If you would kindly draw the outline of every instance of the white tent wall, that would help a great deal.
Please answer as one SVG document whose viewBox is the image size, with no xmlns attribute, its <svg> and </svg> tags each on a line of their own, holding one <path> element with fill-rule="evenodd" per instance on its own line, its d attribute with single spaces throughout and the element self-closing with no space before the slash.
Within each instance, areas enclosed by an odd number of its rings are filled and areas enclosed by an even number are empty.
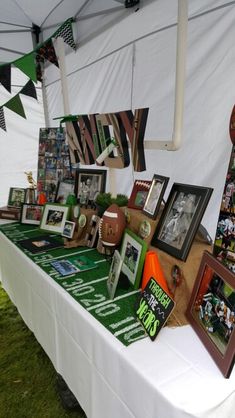
<svg viewBox="0 0 235 418">
<path fill-rule="evenodd" d="M 235 72 L 234 67 L 235 57 L 234 44 L 235 28 L 234 24 L 235 14 L 234 4 L 224 7 L 220 7 L 225 2 L 219 1 L 189 1 L 189 16 L 185 94 L 185 106 L 183 140 L 182 147 L 177 151 L 146 150 L 146 171 L 134 174 L 131 166 L 123 170 L 115 170 L 119 192 L 130 194 L 134 178 L 151 179 L 154 173 L 169 176 L 170 180 L 167 195 L 173 182 L 193 184 L 213 187 L 214 191 L 202 222 L 210 234 L 214 238 L 222 194 L 232 146 L 229 136 L 229 120 L 234 101 Z M 70 52 L 66 57 L 67 79 L 71 114 L 80 114 L 113 112 L 121 110 L 149 107 L 149 116 L 145 136 L 146 140 L 168 140 L 172 138 L 174 110 L 176 38 L 176 30 L 177 1 L 161 0 L 147 2 L 136 12 L 129 13 L 126 18 L 89 41 L 80 44 L 76 53 Z M 61 93 L 61 89 L 58 70 L 51 65 L 46 71 L 47 96 L 49 105 L 50 124 L 55 125 L 53 118 L 64 114 Z M 213 8 L 212 12 L 198 15 Z"/>
<path fill-rule="evenodd" d="M 7 131 L 0 129 L 0 206 L 6 206 L 8 199 L 9 191 L 10 187 L 27 187 L 28 183 L 24 171 L 32 171 L 35 178 L 37 173 L 37 157 L 38 149 L 39 127 L 45 125 L 42 101 L 41 86 L 36 87 L 37 95 L 37 100 L 31 97 L 19 95 L 25 111 L 26 119 L 4 107 L 4 112 Z M 0 90 L 1 103 L 6 103 L 9 99 L 17 94 L 27 82 L 28 78 L 20 71 L 15 68 L 12 71 L 12 91 L 10 95 L 1 85 Z"/>
</svg>

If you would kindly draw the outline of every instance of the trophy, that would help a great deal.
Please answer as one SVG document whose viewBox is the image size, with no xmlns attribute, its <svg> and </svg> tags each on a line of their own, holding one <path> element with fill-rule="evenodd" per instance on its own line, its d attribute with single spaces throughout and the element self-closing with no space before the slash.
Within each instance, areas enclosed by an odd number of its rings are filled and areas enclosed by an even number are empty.
<svg viewBox="0 0 235 418">
<path fill-rule="evenodd" d="M 28 171 L 30 172 L 23 172 L 26 174 L 28 183 L 29 183 L 29 187 L 27 189 L 26 198 L 26 202 L 30 204 L 35 204 L 36 202 L 36 192 L 37 184 L 33 178 L 32 171 Z"/>
</svg>

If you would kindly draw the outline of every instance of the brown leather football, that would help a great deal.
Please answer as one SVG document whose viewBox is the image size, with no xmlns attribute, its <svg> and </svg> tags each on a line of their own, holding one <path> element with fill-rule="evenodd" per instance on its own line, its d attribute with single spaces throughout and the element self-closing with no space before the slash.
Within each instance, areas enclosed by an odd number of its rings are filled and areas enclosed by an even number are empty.
<svg viewBox="0 0 235 418">
<path fill-rule="evenodd" d="M 125 228 L 126 224 L 126 220 L 124 212 L 120 209 L 118 205 L 113 204 L 108 208 L 107 208 L 102 217 L 100 221 L 99 228 L 99 235 L 102 242 L 104 246 L 115 247 L 113 246 L 118 246 L 122 238 L 123 232 Z"/>
</svg>

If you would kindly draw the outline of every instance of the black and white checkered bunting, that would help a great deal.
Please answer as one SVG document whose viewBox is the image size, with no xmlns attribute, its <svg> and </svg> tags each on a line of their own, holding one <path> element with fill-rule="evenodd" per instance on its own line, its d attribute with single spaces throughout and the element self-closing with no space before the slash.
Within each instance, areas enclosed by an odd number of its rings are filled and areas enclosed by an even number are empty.
<svg viewBox="0 0 235 418">
<path fill-rule="evenodd" d="M 6 127 L 4 113 L 3 107 L 0 107 L 0 128 L 4 130 L 5 131 L 6 131 Z"/>
<path fill-rule="evenodd" d="M 66 43 L 72 48 L 75 50 L 76 50 L 76 45 L 74 41 L 72 29 L 72 24 L 71 20 L 67 21 L 58 29 L 54 35 L 54 38 L 62 37 L 65 43 Z"/>
</svg>

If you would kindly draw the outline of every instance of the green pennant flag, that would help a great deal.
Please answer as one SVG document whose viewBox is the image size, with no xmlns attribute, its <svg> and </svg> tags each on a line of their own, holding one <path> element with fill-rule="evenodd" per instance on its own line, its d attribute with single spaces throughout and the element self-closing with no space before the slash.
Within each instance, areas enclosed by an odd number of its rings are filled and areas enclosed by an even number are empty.
<svg viewBox="0 0 235 418">
<path fill-rule="evenodd" d="M 14 112 L 18 114 L 24 118 L 26 119 L 26 117 L 23 106 L 21 100 L 19 96 L 19 94 L 18 94 L 15 96 L 6 103 L 3 105 L 8 108 Z"/>
<path fill-rule="evenodd" d="M 21 58 L 13 62 L 14 66 L 16 67 L 26 74 L 29 78 L 35 82 L 37 82 L 36 70 L 35 65 L 35 54 L 33 53 L 29 54 L 28 54 Z"/>
</svg>

